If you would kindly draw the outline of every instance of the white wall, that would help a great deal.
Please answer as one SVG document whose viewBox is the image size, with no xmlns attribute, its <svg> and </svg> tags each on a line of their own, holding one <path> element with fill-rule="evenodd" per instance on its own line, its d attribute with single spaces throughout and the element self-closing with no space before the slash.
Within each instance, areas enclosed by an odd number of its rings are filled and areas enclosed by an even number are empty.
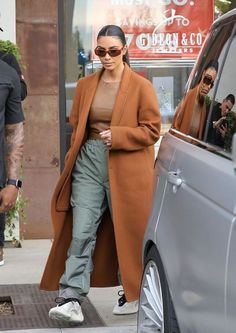
<svg viewBox="0 0 236 333">
<path fill-rule="evenodd" d="M 14 43 L 16 43 L 16 9 L 15 0 L 0 0 L 0 27 L 5 31 L 0 31 L 0 39 L 3 40 L 9 40 Z"/>
</svg>

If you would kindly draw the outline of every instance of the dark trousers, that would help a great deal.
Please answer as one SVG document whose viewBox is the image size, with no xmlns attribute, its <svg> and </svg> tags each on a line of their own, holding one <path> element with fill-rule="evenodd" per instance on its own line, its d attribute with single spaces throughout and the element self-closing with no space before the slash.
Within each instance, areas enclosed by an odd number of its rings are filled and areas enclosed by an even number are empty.
<svg viewBox="0 0 236 333">
<path fill-rule="evenodd" d="M 0 247 L 3 247 L 4 245 L 4 239 L 5 223 L 5 213 L 0 213 Z"/>
</svg>

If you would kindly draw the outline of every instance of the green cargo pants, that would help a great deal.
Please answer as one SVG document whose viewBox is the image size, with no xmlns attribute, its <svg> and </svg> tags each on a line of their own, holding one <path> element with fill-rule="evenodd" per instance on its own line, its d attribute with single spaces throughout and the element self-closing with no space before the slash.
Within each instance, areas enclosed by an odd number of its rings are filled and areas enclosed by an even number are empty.
<svg viewBox="0 0 236 333">
<path fill-rule="evenodd" d="M 76 161 L 72 174 L 72 187 L 71 204 L 73 211 L 73 223 L 72 240 L 68 252 L 68 257 L 65 266 L 65 271 L 60 280 L 60 285 L 59 296 L 66 298 L 76 298 L 82 301 L 84 297 L 88 294 L 90 286 L 90 275 L 93 269 L 92 256 L 95 246 L 97 230 L 103 214 L 108 207 L 111 212 L 111 206 L 107 165 L 107 146 L 102 140 L 94 140 L 88 139 L 81 149 Z"/>
</svg>

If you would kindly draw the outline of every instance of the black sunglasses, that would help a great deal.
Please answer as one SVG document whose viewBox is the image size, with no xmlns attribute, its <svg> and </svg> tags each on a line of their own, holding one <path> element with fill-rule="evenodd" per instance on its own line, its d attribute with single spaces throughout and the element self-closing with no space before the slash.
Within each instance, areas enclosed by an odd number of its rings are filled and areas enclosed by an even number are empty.
<svg viewBox="0 0 236 333">
<path fill-rule="evenodd" d="M 203 83 L 211 87 L 211 89 L 214 85 L 214 81 L 213 81 L 211 76 L 206 75 L 205 77 L 204 75 L 203 82 Z"/>
<path fill-rule="evenodd" d="M 98 47 L 96 47 L 94 51 L 97 56 L 100 57 L 105 57 L 107 53 L 108 53 L 110 57 L 115 57 L 120 55 L 123 49 L 123 47 L 120 49 L 108 49 L 108 50 Z"/>
</svg>

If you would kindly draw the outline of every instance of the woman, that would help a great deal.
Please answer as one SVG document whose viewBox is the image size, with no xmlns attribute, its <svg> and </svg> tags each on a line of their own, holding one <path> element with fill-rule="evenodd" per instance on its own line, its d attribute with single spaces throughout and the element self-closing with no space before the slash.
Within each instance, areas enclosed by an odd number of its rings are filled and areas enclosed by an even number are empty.
<svg viewBox="0 0 236 333">
<path fill-rule="evenodd" d="M 173 127 L 182 132 L 198 139 L 202 140 L 204 134 L 205 122 L 207 114 L 207 110 L 206 97 L 214 85 L 218 70 L 218 60 L 211 60 L 207 65 L 204 70 L 201 76 L 201 79 L 197 86 L 189 90 L 183 99 L 177 107 L 173 121 Z"/>
<path fill-rule="evenodd" d="M 124 32 L 117 26 L 109 25 L 102 28 L 98 35 L 95 53 L 100 59 L 103 67 L 100 71 L 79 80 L 76 90 L 70 119 L 73 129 L 70 149 L 66 157 L 65 167 L 56 188 L 52 202 L 52 216 L 55 232 L 55 238 L 41 283 L 41 289 L 54 290 L 59 289 L 59 304 L 50 310 L 49 317 L 56 319 L 61 319 L 73 322 L 83 322 L 83 316 L 80 305 L 89 290 L 90 286 L 102 287 L 119 285 L 118 270 L 125 293 L 112 311 L 116 314 L 133 313 L 137 311 L 138 298 L 142 271 L 141 260 L 142 241 L 151 205 L 153 188 L 154 143 L 158 140 L 160 131 L 160 115 L 155 92 L 150 82 L 129 69 L 127 47 Z"/>
</svg>

